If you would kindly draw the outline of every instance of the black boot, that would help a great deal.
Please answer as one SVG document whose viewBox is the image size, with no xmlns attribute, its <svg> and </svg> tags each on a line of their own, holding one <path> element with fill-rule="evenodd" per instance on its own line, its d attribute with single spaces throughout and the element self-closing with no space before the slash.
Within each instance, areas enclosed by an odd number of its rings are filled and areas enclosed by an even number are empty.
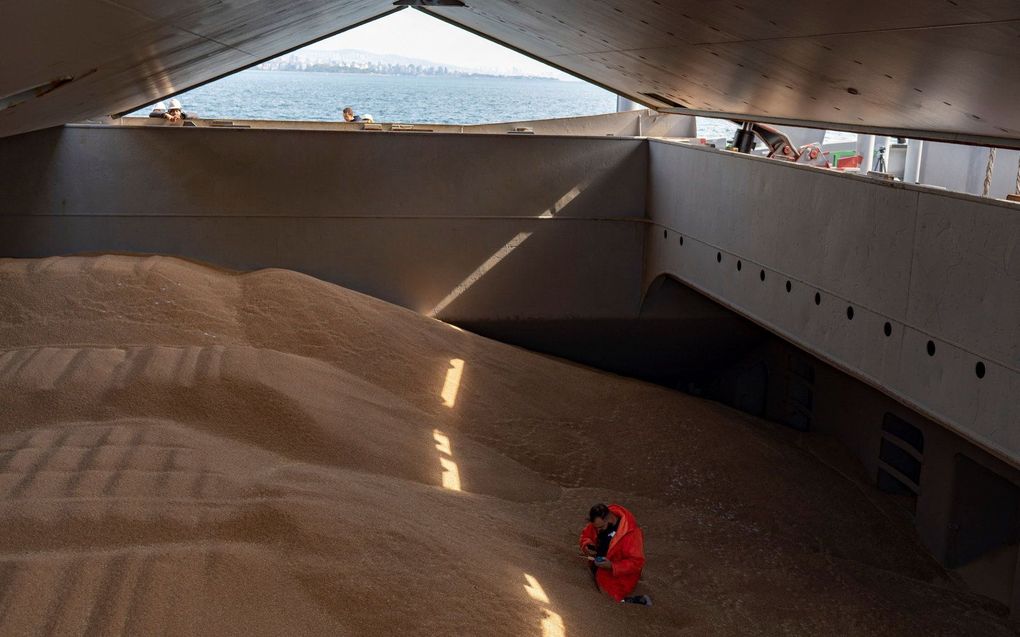
<svg viewBox="0 0 1020 637">
<path fill-rule="evenodd" d="M 638 596 L 625 597 L 621 602 L 627 603 L 638 604 L 646 606 L 652 606 L 652 602 L 651 598 L 647 595 L 642 595 Z"/>
</svg>

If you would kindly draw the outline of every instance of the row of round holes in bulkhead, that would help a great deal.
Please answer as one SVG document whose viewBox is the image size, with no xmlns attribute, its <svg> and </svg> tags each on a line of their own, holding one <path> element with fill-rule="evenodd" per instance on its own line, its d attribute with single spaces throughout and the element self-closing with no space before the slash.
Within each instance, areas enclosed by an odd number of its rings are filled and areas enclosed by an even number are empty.
<svg viewBox="0 0 1020 637">
<path fill-rule="evenodd" d="M 975 366 L 975 374 L 979 379 L 984 378 L 986 371 L 986 366 L 982 361 L 978 361 Z M 926 351 L 930 357 L 934 357 L 936 350 L 936 346 L 933 340 L 928 340 L 926 346 Z M 883 327 L 883 331 L 886 337 L 891 337 L 893 329 L 891 322 L 886 321 Z M 847 319 L 852 321 L 855 313 L 853 306 L 848 306 L 846 311 Z M 814 297 L 814 302 L 816 306 L 820 306 L 822 299 L 821 293 L 816 291 Z M 785 287 L 787 293 L 791 293 L 793 286 L 791 280 L 786 280 Z M 760 268 L 759 278 L 762 283 L 766 280 L 766 271 Z M 738 259 L 736 263 L 736 271 L 742 271 L 742 260 Z M 718 263 L 722 263 L 722 254 L 720 250 L 716 255 L 716 259 Z M 679 237 L 679 243 L 682 247 L 684 243 L 684 238 L 681 234 Z M 668 239 L 668 230 L 663 230 L 663 235 L 664 239 Z"/>
</svg>

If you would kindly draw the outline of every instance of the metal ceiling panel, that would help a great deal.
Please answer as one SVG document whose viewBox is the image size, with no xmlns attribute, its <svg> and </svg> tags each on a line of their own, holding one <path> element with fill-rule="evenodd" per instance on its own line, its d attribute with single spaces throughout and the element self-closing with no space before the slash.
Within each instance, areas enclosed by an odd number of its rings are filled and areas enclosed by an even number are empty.
<svg viewBox="0 0 1020 637">
<path fill-rule="evenodd" d="M 272 57 L 277 54 L 393 11 L 391 3 L 378 0 L 291 0 L 282 3 L 269 0 L 184 0 L 169 3 L 150 0 L 37 0 L 33 3 L 0 0 L 0 137 L 128 110 Z M 61 84 L 47 92 L 49 82 Z"/>
<path fill-rule="evenodd" d="M 885 129 L 921 137 L 1020 147 L 1020 0 L 859 0 L 853 3 L 824 3 L 813 0 L 735 0 L 726 3 L 701 0 L 468 0 L 468 7 L 430 7 L 426 11 L 651 106 L 674 107 L 734 117 L 854 130 Z M 152 0 L 0 0 L 0 136 L 105 114 L 121 112 L 234 71 L 394 10 L 391 0 L 181 0 L 169 3 Z M 26 92 L 56 80 L 64 84 L 43 95 L 25 98 Z"/>
<path fill-rule="evenodd" d="M 844 4 L 801 0 L 738 0 L 729 4 L 702 0 L 587 2 L 576 0 L 474 0 L 468 8 L 429 8 L 429 12 L 655 107 L 675 106 L 704 113 L 851 130 L 894 130 L 919 137 L 1020 146 L 1020 10 L 1020 0 L 977 0 L 969 2 L 922 0 L 894 2 L 867 0 Z"/>
</svg>

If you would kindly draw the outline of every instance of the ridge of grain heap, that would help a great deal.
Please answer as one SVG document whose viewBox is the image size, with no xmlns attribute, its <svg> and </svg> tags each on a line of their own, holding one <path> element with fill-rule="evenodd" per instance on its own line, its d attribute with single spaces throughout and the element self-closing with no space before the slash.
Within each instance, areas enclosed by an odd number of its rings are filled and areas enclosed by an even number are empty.
<svg viewBox="0 0 1020 637">
<path fill-rule="evenodd" d="M 170 257 L 107 256 L 0 261 L 0 634 L 205 634 L 456 635 L 1009 634 L 1000 607 L 960 589 L 921 549 L 907 523 L 884 514 L 861 485 L 832 470 L 806 451 L 803 436 L 673 391 L 558 361 L 476 336 L 375 299 L 289 271 L 228 272 Z M 641 587 L 656 599 L 653 609 L 614 605 L 596 591 L 573 545 L 588 507 L 596 501 L 623 501 L 645 527 L 648 562 Z"/>
</svg>

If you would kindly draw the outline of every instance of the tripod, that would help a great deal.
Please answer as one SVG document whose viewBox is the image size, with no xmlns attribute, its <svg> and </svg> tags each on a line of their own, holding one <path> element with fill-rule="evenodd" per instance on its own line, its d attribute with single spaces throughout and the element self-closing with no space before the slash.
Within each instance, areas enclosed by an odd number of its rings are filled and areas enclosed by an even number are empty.
<svg viewBox="0 0 1020 637">
<path fill-rule="evenodd" d="M 874 162 L 873 171 L 882 173 L 886 172 L 887 168 L 886 164 L 885 155 L 886 148 L 881 146 L 878 150 L 878 155 Z"/>
</svg>

